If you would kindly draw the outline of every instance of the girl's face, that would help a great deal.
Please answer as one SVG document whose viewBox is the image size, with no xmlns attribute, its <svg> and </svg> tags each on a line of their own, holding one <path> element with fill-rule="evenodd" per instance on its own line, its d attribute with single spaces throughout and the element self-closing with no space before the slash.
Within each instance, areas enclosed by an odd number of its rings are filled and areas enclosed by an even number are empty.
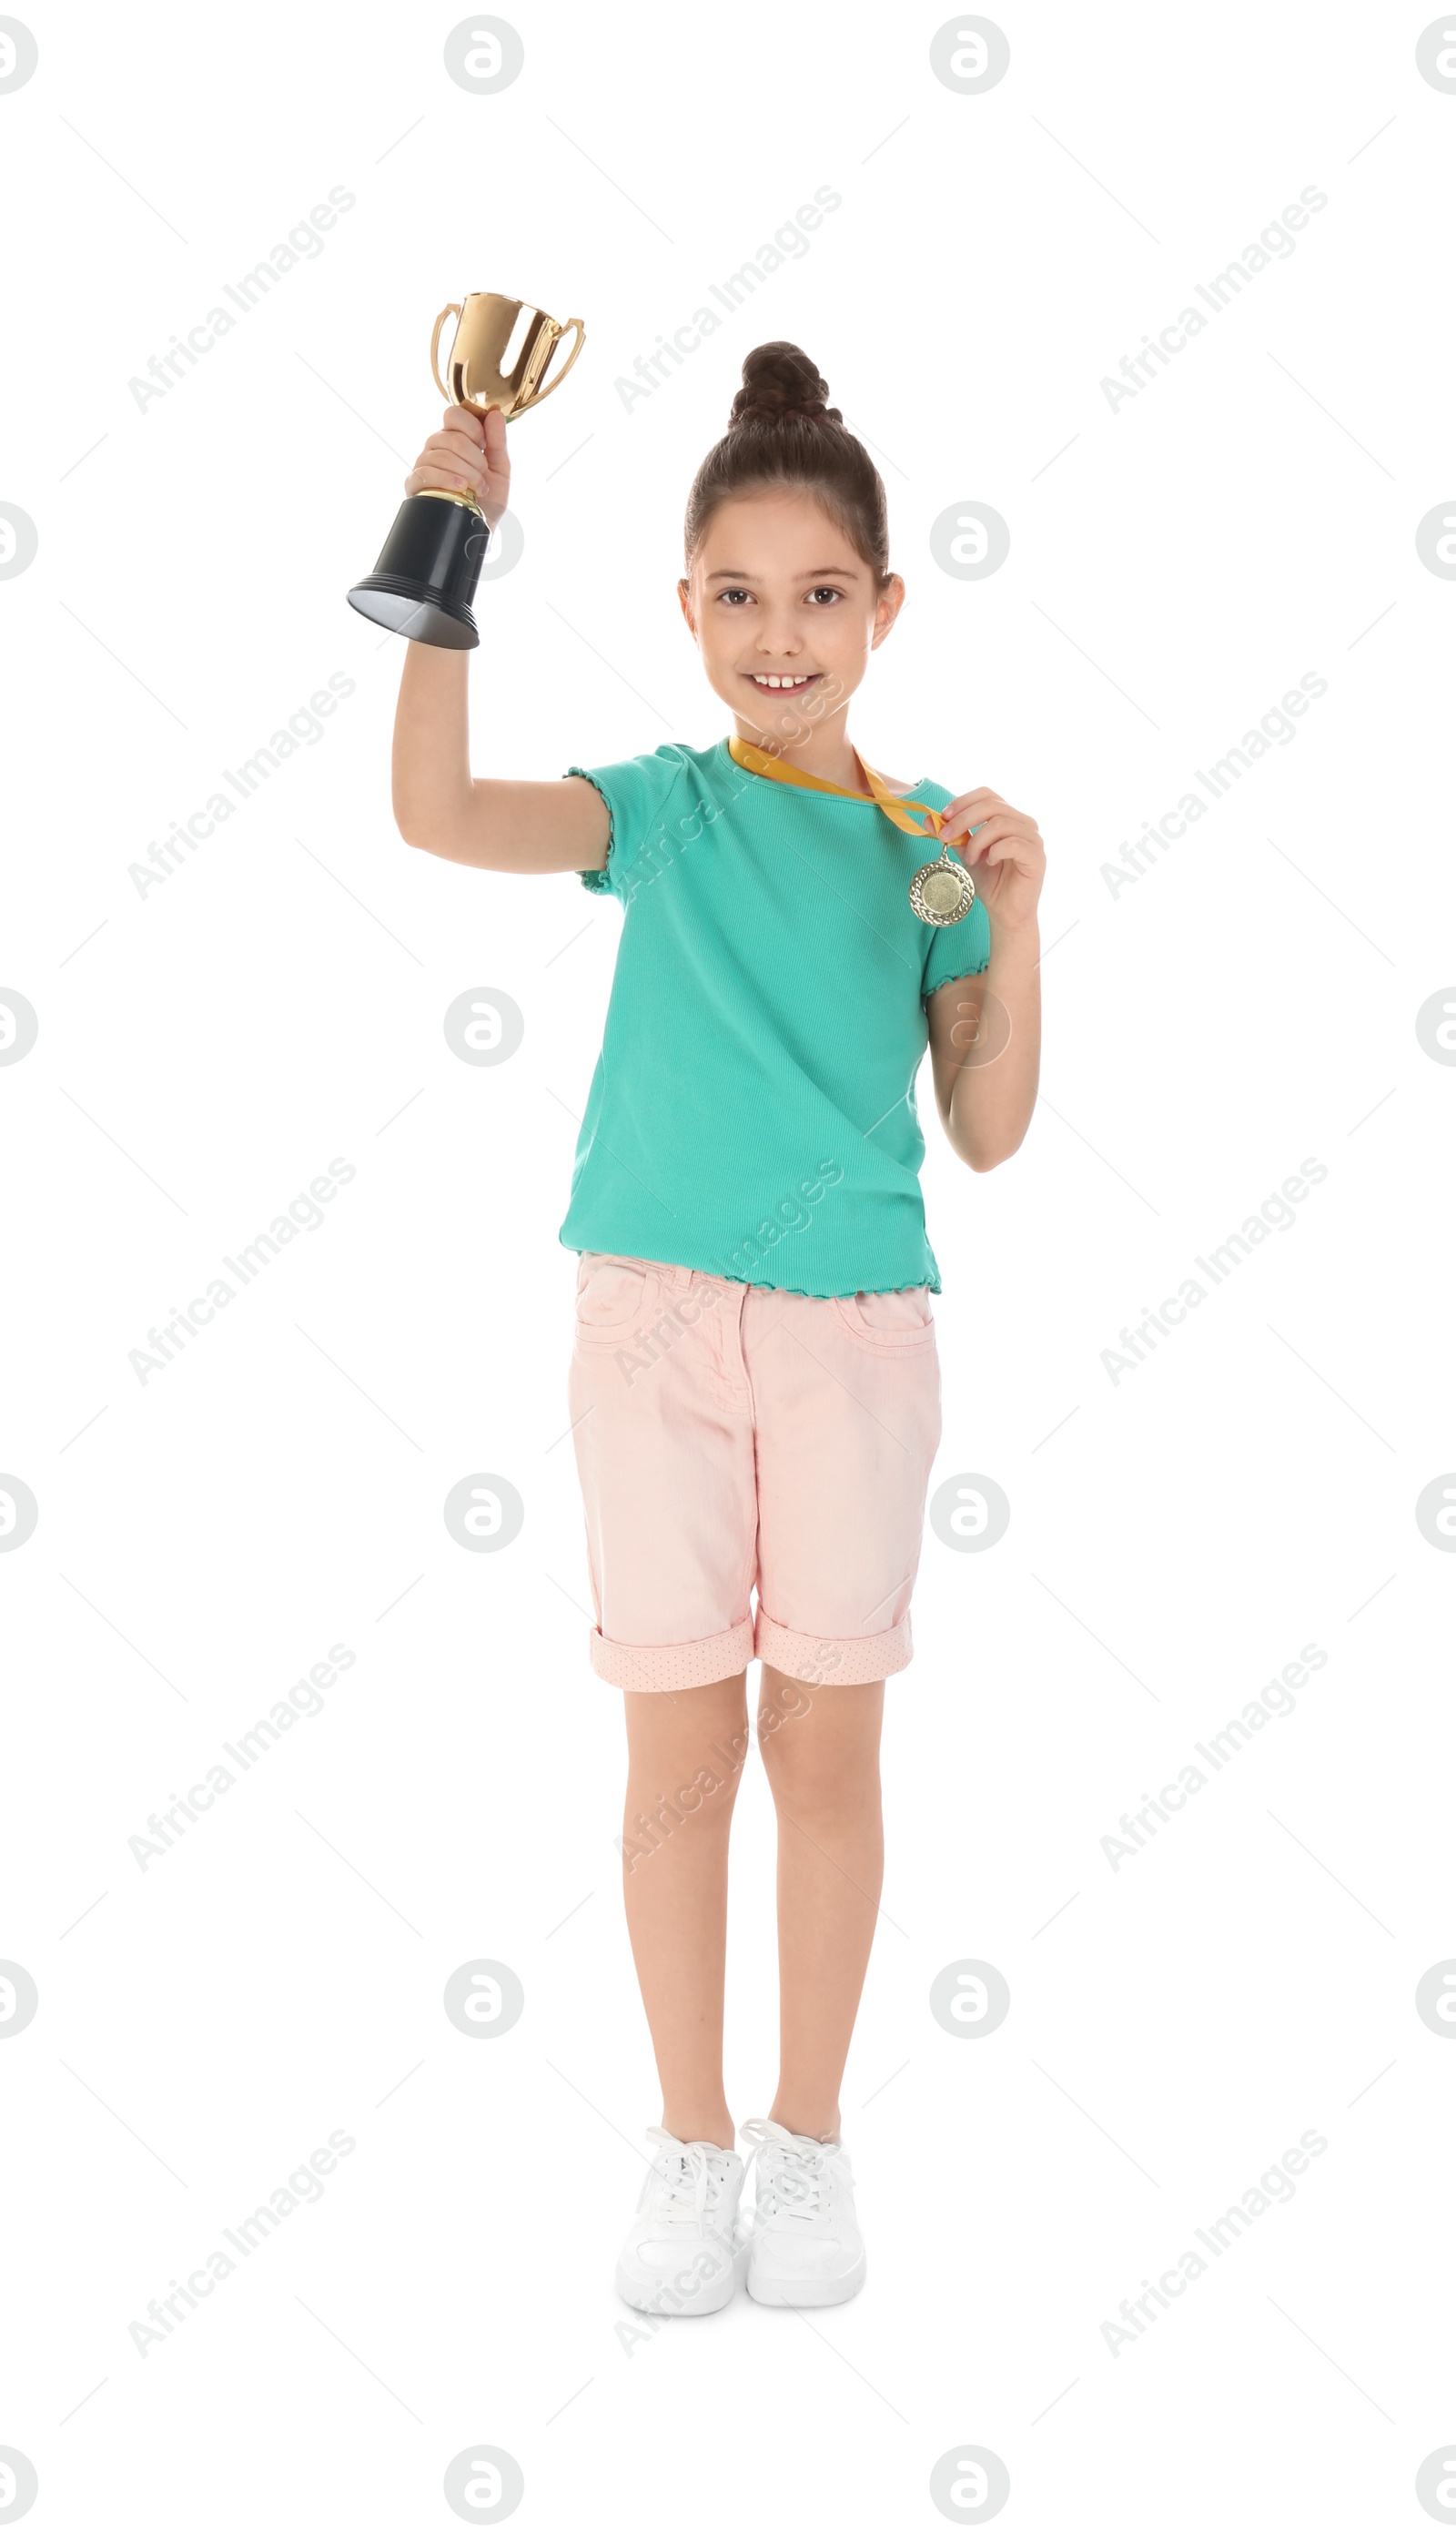
<svg viewBox="0 0 1456 2542">
<path fill-rule="evenodd" d="M 718 506 L 679 594 L 686 621 L 697 642 L 709 684 L 747 730 L 791 740 L 842 716 L 865 672 L 869 654 L 886 636 L 905 598 L 905 586 L 898 575 L 879 593 L 872 570 L 812 493 L 782 487 L 730 499 Z"/>
</svg>

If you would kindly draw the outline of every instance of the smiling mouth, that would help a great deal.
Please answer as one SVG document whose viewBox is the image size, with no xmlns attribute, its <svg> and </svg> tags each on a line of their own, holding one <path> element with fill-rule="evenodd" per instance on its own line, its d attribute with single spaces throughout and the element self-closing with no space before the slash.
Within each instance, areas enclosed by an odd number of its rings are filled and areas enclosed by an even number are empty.
<svg viewBox="0 0 1456 2542">
<path fill-rule="evenodd" d="M 801 695 L 818 680 L 819 673 L 803 675 L 768 675 L 745 674 L 762 694 L 775 697 Z"/>
</svg>

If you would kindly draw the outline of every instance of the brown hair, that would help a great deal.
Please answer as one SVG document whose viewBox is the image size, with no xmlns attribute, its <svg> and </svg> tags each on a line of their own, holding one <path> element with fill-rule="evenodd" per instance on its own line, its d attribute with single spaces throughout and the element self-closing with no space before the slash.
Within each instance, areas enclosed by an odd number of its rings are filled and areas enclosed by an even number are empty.
<svg viewBox="0 0 1456 2542">
<path fill-rule="evenodd" d="M 887 509 L 884 484 L 861 442 L 845 428 L 839 409 L 828 407 L 828 386 L 809 357 L 796 345 L 780 340 L 757 346 L 745 356 L 727 429 L 699 466 L 690 492 L 685 523 L 685 557 L 689 571 L 714 512 L 724 500 L 780 486 L 802 488 L 822 503 L 874 574 L 881 590 L 890 577 Z"/>
</svg>

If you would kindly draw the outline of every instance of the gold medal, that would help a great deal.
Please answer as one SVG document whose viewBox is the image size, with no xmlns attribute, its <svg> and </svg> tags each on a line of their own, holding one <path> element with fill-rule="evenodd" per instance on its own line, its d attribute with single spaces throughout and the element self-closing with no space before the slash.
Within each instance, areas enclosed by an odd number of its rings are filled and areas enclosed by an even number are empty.
<svg viewBox="0 0 1456 2542">
<path fill-rule="evenodd" d="M 951 860 L 948 846 L 943 846 L 941 857 L 917 870 L 910 885 L 910 899 L 917 917 L 925 924 L 936 927 L 956 924 L 970 912 L 976 897 L 975 881 L 963 866 Z"/>
<path fill-rule="evenodd" d="M 934 808 L 908 797 L 892 797 L 880 777 L 855 752 L 869 785 L 869 794 L 862 795 L 807 773 L 733 735 L 727 746 L 736 763 L 754 773 L 793 784 L 806 788 L 862 801 L 871 799 L 896 827 L 915 837 L 938 836 L 935 825 L 942 817 Z M 976 884 L 967 869 L 951 859 L 948 844 L 943 844 L 939 858 L 917 869 L 909 887 L 910 902 L 917 918 L 931 927 L 955 925 L 969 913 L 976 900 Z M 925 826 L 910 817 L 913 811 L 925 814 Z"/>
</svg>

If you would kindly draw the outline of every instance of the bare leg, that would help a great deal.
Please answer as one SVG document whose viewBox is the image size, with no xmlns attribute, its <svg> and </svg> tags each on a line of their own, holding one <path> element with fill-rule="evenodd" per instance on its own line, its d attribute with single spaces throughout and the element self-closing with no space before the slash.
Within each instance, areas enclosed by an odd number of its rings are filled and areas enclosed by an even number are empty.
<svg viewBox="0 0 1456 2542">
<path fill-rule="evenodd" d="M 823 2138 L 838 2134 L 838 2093 L 874 1932 L 884 1867 L 879 1757 L 884 1682 L 853 1686 L 812 1686 L 791 1679 L 764 1663 L 759 1727 L 761 1752 L 779 1819 L 777 1891 L 780 1995 L 780 2075 L 769 2116 L 792 2131 Z"/>
<path fill-rule="evenodd" d="M 685 2141 L 705 2140 L 733 2149 L 735 2132 L 724 2092 L 722 2057 L 728 1845 L 732 1810 L 748 1746 L 745 1673 L 715 1684 L 682 1692 L 625 1692 L 628 1773 L 623 1834 L 623 1889 L 628 1930 L 663 2091 L 663 2128 Z"/>
</svg>

